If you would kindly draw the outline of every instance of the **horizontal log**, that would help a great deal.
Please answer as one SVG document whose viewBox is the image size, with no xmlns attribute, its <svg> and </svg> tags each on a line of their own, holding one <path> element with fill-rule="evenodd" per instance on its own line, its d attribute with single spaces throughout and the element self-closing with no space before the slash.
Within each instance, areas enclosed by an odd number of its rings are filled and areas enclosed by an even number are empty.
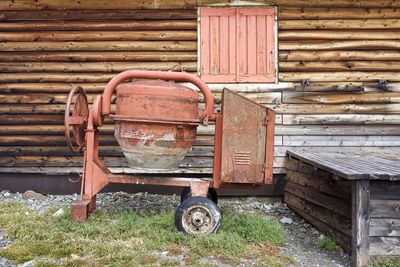
<svg viewBox="0 0 400 267">
<path fill-rule="evenodd" d="M 40 146 L 36 147 L 28 146 L 4 146 L 0 148 L 0 156 L 6 156 L 10 157 L 17 156 L 69 156 L 67 157 L 73 156 L 77 157 L 79 155 L 70 151 L 64 146 Z M 213 146 L 208 147 L 206 146 L 199 147 L 195 146 L 186 153 L 186 156 L 191 157 L 213 157 Z M 99 156 L 116 157 L 124 157 L 123 152 L 119 146 L 100 146 Z"/>
<path fill-rule="evenodd" d="M 340 104 L 336 105 L 324 104 L 264 104 L 264 106 L 269 107 L 279 114 L 338 114 L 342 113 L 355 114 L 400 114 L 400 104 L 376 104 L 372 105 L 362 104 Z M 63 114 L 65 109 L 65 104 L 21 104 L 17 105 L 13 104 L 4 104 L 0 106 L 0 114 Z"/>
<path fill-rule="evenodd" d="M 197 26 L 196 20 L 161 20 L 157 21 L 153 20 L 123 20 L 113 21 L 107 20 L 85 21 L 86 22 L 78 21 L 63 21 L 27 21 L 0 23 L 0 31 L 14 31 L 18 32 L 31 31 L 97 31 L 101 30 L 105 31 L 128 30 L 164 30 L 168 29 L 173 30 L 196 30 Z"/>
<path fill-rule="evenodd" d="M 283 72 L 290 71 L 302 72 L 312 71 L 316 72 L 321 71 L 325 72 L 328 71 L 397 71 L 400 67 L 400 62 L 394 61 L 395 62 L 389 61 L 317 61 L 313 62 L 305 61 L 293 61 L 289 62 L 279 62 L 279 70 Z"/>
<path fill-rule="evenodd" d="M 350 114 L 337 114 L 315 115 L 288 115 L 282 115 L 283 124 L 311 125 L 374 125 L 378 124 L 387 125 L 396 125 L 400 124 L 400 115 L 372 115 Z"/>
<path fill-rule="evenodd" d="M 311 135 L 322 135 L 326 136 L 328 135 L 332 136 L 339 135 L 359 135 L 363 136 L 368 135 L 368 136 L 377 135 L 400 135 L 400 127 L 391 125 L 358 125 L 356 126 L 350 125 L 292 125 L 277 125 L 275 128 L 275 135 L 305 135 L 303 136 Z M 3 132 L 11 131 L 0 126 L 0 129 L 4 129 Z"/>
<path fill-rule="evenodd" d="M 75 166 L 77 167 L 82 166 L 83 162 L 82 157 L 70 157 L 42 156 L 17 156 L 15 157 L 0 157 L 0 166 L 5 167 L 32 166 L 47 166 L 51 167 L 60 166 Z M 212 157 L 186 157 L 182 162 L 179 167 L 182 168 L 192 168 L 190 167 L 198 168 L 203 167 L 207 168 L 211 168 L 213 163 Z M 124 157 L 100 157 L 100 159 L 106 166 L 111 167 L 129 167 Z"/>
<path fill-rule="evenodd" d="M 92 61 L 96 62 L 115 61 L 146 62 L 151 61 L 155 62 L 160 61 L 164 62 L 167 61 L 197 61 L 197 51 L 188 51 L 182 52 L 176 51 L 167 53 L 158 51 L 145 51 L 141 52 L 135 51 L 126 52 L 94 51 L 78 52 L 80 51 L 64 52 L 52 51 L 54 52 L 36 51 L 38 52 L 0 52 L 0 61 L 25 62 L 39 61 L 74 62 L 74 61 L 81 62 Z"/>
<path fill-rule="evenodd" d="M 396 92 L 374 93 L 339 93 L 333 92 L 315 93 L 303 92 L 305 93 L 289 92 L 283 92 L 283 97 L 282 102 L 286 104 L 295 103 L 293 104 L 304 103 L 314 103 L 337 104 L 342 104 L 351 103 L 355 104 L 366 103 L 400 103 L 400 93 Z"/>
<path fill-rule="evenodd" d="M 345 30 L 347 31 L 339 30 L 295 30 L 297 31 L 289 30 L 281 30 L 278 34 L 279 40 L 341 40 L 339 39 L 348 40 L 361 40 L 359 39 L 368 40 L 400 40 L 400 30 L 384 30 Z"/>
<path fill-rule="evenodd" d="M 383 147 L 375 146 L 348 146 L 344 147 L 330 146 L 318 146 L 306 147 L 302 148 L 289 146 L 276 146 L 274 149 L 274 155 L 280 157 L 286 156 L 288 150 L 294 150 L 299 151 L 320 153 L 325 152 L 329 152 L 334 153 L 339 151 L 342 153 L 347 153 L 361 156 L 366 154 L 377 157 L 395 160 L 399 158 L 400 154 L 399 147 L 395 146 L 381 146 Z"/>
<path fill-rule="evenodd" d="M 24 32 L 0 32 L 0 41 L 5 42 L 5 41 L 20 42 L 43 42 L 72 41 L 152 41 L 175 40 L 179 41 L 184 40 L 196 40 L 198 34 L 193 30 L 174 30 L 152 31 L 146 30 L 148 31 L 46 31 Z"/>
<path fill-rule="evenodd" d="M 0 139 L 0 146 L 63 146 L 67 149 L 66 145 L 65 136 L 59 135 L 10 135 L 6 136 L 1 134 Z M 198 135 L 194 144 L 196 146 L 213 146 L 214 142 L 214 137 L 206 135 Z M 113 134 L 109 135 L 102 135 L 100 139 L 100 146 L 116 146 L 117 142 Z M 281 140 L 278 140 L 277 145 L 282 144 Z"/>
<path fill-rule="evenodd" d="M 41 115 L 35 114 L 14 114 L 12 115 L 0 115 L 0 125 L 25 125 L 25 124 L 29 125 L 46 124 L 55 125 L 59 124 L 59 125 L 63 124 L 64 119 L 64 115 L 49 115 L 39 114 Z"/>
<path fill-rule="evenodd" d="M 316 136 L 320 135 L 325 136 L 334 136 L 339 135 L 344 136 L 348 135 L 371 136 L 396 135 L 400 135 L 400 127 L 388 125 L 370 125 L 364 126 L 362 125 L 355 127 L 351 125 L 306 125 L 302 126 L 294 125 L 276 125 L 275 130 L 276 136 L 286 135 L 284 136 L 293 135 Z M 64 135 L 65 131 L 64 125 L 51 125 L 39 124 L 34 126 L 30 125 L 0 125 L 0 135 Z M 197 135 L 214 135 L 214 125 L 210 125 L 207 127 L 203 126 L 199 126 L 197 130 Z M 106 124 L 100 128 L 100 135 L 114 134 L 114 124 Z"/>
<path fill-rule="evenodd" d="M 26 94 L 12 94 L 14 95 L 6 94 L 0 94 L 0 102 L 4 104 L 65 104 L 67 99 L 67 94 Z M 281 92 L 266 92 L 264 93 L 239 93 L 249 99 L 255 101 L 259 103 L 272 104 L 277 104 L 281 102 Z M 216 104 L 221 103 L 222 95 L 221 93 L 214 93 L 214 100 Z M 87 94 L 88 102 L 91 104 L 95 98 L 99 94 Z M 200 95 L 199 103 L 204 103 L 204 99 L 203 95 Z M 115 103 L 115 95 L 110 102 Z"/>
<path fill-rule="evenodd" d="M 33 174 L 47 174 L 64 175 L 74 173 L 82 173 L 82 167 L 64 167 L 66 166 L 50 167 L 46 166 L 42 167 L 34 166 L 29 167 L 0 167 L 0 173 L 28 174 L 32 173 Z M 157 174 L 203 174 L 207 175 L 211 177 L 212 172 L 213 172 L 212 168 L 179 168 L 172 170 L 164 170 L 161 172 L 157 172 Z M 132 174 L 137 173 L 132 169 L 124 167 L 110 167 L 109 170 L 113 173 L 128 174 Z M 155 174 L 154 170 L 150 171 L 144 171 L 140 173 L 144 173 Z M 281 168 L 274 168 L 274 172 L 276 171 L 278 172 L 282 170 Z"/>
<path fill-rule="evenodd" d="M 93 51 L 105 50 L 110 51 L 181 51 L 192 51 L 196 50 L 196 42 L 190 41 L 160 41 L 156 42 L 150 41 L 122 41 L 116 42 L 101 41 L 97 42 L 0 42 L 0 50 L 5 51 L 80 51 L 84 50 Z"/>
<path fill-rule="evenodd" d="M 45 10 L 19 10 L 15 11 L 3 10 L 0 11 L 0 20 L 3 21 L 49 20 L 54 20 L 58 21 L 61 20 L 65 21 L 76 20 L 96 20 L 100 19 L 105 20 L 128 20 L 133 18 L 139 20 L 149 19 L 152 20 L 165 19 L 169 20 L 180 19 L 196 19 L 197 15 L 195 10 L 156 10 L 158 9 L 150 10 L 134 10 L 130 9 L 114 10 Z"/>
<path fill-rule="evenodd" d="M 393 18 L 394 19 L 399 18 L 400 9 L 396 8 L 362 8 L 358 7 L 354 8 L 337 8 L 333 7 L 325 8 L 318 8 L 309 7 L 305 8 L 279 8 L 279 19 L 283 20 L 294 19 L 335 19 L 389 19 Z"/>
<path fill-rule="evenodd" d="M 197 62 L 83 62 L 71 63 L 49 62 L 44 63 L 40 62 L 0 62 L 0 72 L 6 73 L 15 72 L 15 73 L 22 72 L 42 72 L 47 73 L 56 72 L 83 73 L 90 72 L 107 72 L 121 72 L 127 70 L 167 70 L 176 69 L 191 72 L 195 72 L 197 69 Z"/>
<path fill-rule="evenodd" d="M 65 135 L 65 129 L 64 125 L 39 125 L 41 124 L 33 126 L 31 125 L 0 125 L 0 135 L 24 135 L 28 134 L 33 135 Z M 200 125 L 197 129 L 197 135 L 214 135 L 215 127 L 212 125 L 204 126 Z M 101 127 L 99 127 L 99 131 L 101 135 L 108 134 L 114 134 L 114 124 L 106 124 Z"/>
<path fill-rule="evenodd" d="M 279 45 L 279 50 L 337 50 L 350 49 L 354 50 L 361 49 L 374 49 L 378 50 L 389 49 L 400 49 L 400 43 L 395 40 L 349 40 L 351 41 L 343 40 L 343 41 L 339 40 L 337 41 L 280 41 L 278 47 Z"/>
<path fill-rule="evenodd" d="M 290 82 L 294 82 L 304 80 L 308 80 L 311 82 L 340 82 L 371 81 L 376 81 L 381 79 L 385 80 L 394 81 L 400 81 L 400 72 L 376 72 L 346 71 L 339 71 L 335 72 L 284 72 L 280 73 L 279 78 L 280 81 Z"/>
<path fill-rule="evenodd" d="M 12 1 L 10 0 L 0 1 L 0 10 L 18 10 L 31 9 L 35 10 L 48 9 L 111 9 L 179 9 L 193 9 L 196 5 L 196 1 L 192 0 L 179 1 L 167 0 L 160 1 L 150 0 L 135 1 L 125 0 L 120 0 L 114 3 L 105 0 L 91 1 L 80 1 L 66 0 L 62 1 L 46 0 L 40 0 L 34 3 L 24 0 L 18 0 Z"/>
<path fill-rule="evenodd" d="M 378 1 L 374 0 L 359 0 L 355 1 L 349 0 L 339 0 L 335 1 L 333 6 L 332 1 L 328 0 L 263 0 L 261 4 L 268 5 L 276 5 L 280 7 L 333 7 L 361 7 L 365 8 L 384 7 L 400 7 L 400 5 L 397 1 L 389 0 L 382 0 Z M 198 0 L 197 3 L 198 6 L 214 4 L 218 4 L 220 6 L 231 5 L 231 1 L 227 0 Z M 259 4 L 261 1 L 254 1 L 254 3 Z"/>
<path fill-rule="evenodd" d="M 225 0 L 192 0 L 178 1 L 168 0 L 160 1 L 152 0 L 136 1 L 122 0 L 115 3 L 103 0 L 94 2 L 66 0 L 65 1 L 41 0 L 32 4 L 32 2 L 24 0 L 6 0 L 0 2 L 0 10 L 21 10 L 28 9 L 32 10 L 51 9 L 55 9 L 59 10 L 66 9 L 71 9 L 75 10 L 84 9 L 123 9 L 193 9 L 197 6 L 203 6 L 213 4 L 217 4 L 220 6 L 231 5 L 231 1 Z M 261 3 L 265 5 L 278 5 L 284 7 L 332 7 L 332 2 L 328 0 L 266 0 Z M 354 1 L 344 0 L 337 0 L 334 4 L 335 7 L 399 7 L 400 5 L 397 1 L 389 0 L 379 0 L 381 1 L 369 0 Z M 257 1 L 254 2 L 259 4 Z"/>
<path fill-rule="evenodd" d="M 6 82 L 48 82 L 77 83 L 104 83 L 109 82 L 109 80 L 119 72 L 114 73 L 0 73 L 0 80 Z"/>
<path fill-rule="evenodd" d="M 378 51 L 374 50 L 372 54 L 371 51 L 280 51 L 279 56 L 279 61 L 330 61 L 353 60 L 365 60 L 369 61 L 371 60 L 400 61 L 400 52 L 396 50 L 392 51 L 388 50 Z"/>
<path fill-rule="evenodd" d="M 269 104 L 265 104 L 265 106 L 269 107 L 279 114 L 346 114 L 344 113 L 351 114 L 400 114 L 400 104 L 339 104 L 335 105 L 329 104 L 283 104 L 277 105 Z"/>
<path fill-rule="evenodd" d="M 307 147 L 312 146 L 338 146 L 336 147 L 349 146 L 400 146 L 400 140 L 399 136 L 283 136 L 283 146 L 303 146 Z"/>
<path fill-rule="evenodd" d="M 366 84 L 370 91 L 380 91 L 381 89 L 377 88 L 378 83 L 348 82 L 335 82 L 313 83 L 308 86 L 304 86 L 299 82 L 295 83 L 263 84 L 210 84 L 208 85 L 211 91 L 217 93 L 221 93 L 224 87 L 236 92 L 247 93 L 290 91 L 297 91 L 301 92 L 305 91 L 316 92 L 334 91 L 355 92 L 363 91 Z M 53 83 L 39 82 L 37 83 L 0 83 L 0 93 L 67 93 L 76 85 L 81 85 L 87 93 L 102 93 L 107 83 L 68 83 L 58 82 Z M 400 90 L 400 83 L 389 83 L 387 87 L 387 91 L 396 91 Z M 193 89 L 197 88 L 193 85 L 185 83 L 183 85 Z"/>
<path fill-rule="evenodd" d="M 279 20 L 278 25 L 279 29 L 282 30 L 290 29 L 294 30 L 305 29 L 364 29 L 400 29 L 400 20 L 396 18 L 397 19 L 353 19 L 349 20 L 345 19 L 325 20 L 326 19 L 312 20 L 299 20 L 301 19 L 293 20 Z"/>
</svg>

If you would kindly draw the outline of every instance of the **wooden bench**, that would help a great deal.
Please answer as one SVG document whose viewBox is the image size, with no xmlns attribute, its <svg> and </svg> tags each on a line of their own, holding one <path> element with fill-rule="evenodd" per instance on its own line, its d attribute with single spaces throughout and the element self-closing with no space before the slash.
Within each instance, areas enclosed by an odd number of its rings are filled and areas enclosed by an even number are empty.
<svg viewBox="0 0 400 267">
<path fill-rule="evenodd" d="M 371 156 L 352 155 L 340 153 L 314 153 L 302 151 L 288 151 L 289 160 L 287 166 L 287 173 L 284 192 L 284 198 L 289 207 L 324 233 L 335 237 L 337 243 L 346 250 L 352 254 L 353 266 L 367 266 L 371 257 L 400 256 L 400 161 L 389 160 Z"/>
</svg>

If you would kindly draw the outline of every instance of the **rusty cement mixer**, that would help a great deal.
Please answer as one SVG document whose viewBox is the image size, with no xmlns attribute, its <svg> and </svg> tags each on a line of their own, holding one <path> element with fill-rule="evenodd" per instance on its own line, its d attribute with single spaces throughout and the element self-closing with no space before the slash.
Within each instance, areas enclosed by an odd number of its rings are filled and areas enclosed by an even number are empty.
<svg viewBox="0 0 400 267">
<path fill-rule="evenodd" d="M 82 87 L 74 87 L 69 94 L 65 114 L 65 130 L 67 145 L 74 152 L 84 151 L 84 161 L 81 190 L 81 199 L 72 205 L 72 218 L 77 221 L 85 220 L 96 208 L 96 194 L 110 183 L 121 183 L 172 186 L 183 187 L 180 204 L 175 213 L 175 223 L 178 230 L 191 234 L 207 234 L 217 232 L 220 226 L 221 215 L 217 206 L 217 194 L 215 188 L 253 188 L 260 185 L 272 183 L 273 171 L 274 122 L 275 116 L 273 111 L 231 91 L 223 89 L 221 112 L 214 113 L 214 97 L 204 82 L 196 76 L 183 72 L 139 71 L 125 71 L 112 78 L 102 94 L 95 98 L 92 108 L 89 110 L 86 94 Z M 151 172 L 161 172 L 177 168 L 196 139 L 196 130 L 199 125 L 208 125 L 210 121 L 215 122 L 213 176 L 208 178 L 156 177 L 144 174 Z M 115 121 L 115 136 L 134 174 L 114 174 L 99 160 L 99 129 L 107 116 Z M 199 97 L 198 92 L 170 81 L 188 82 L 195 85 L 204 96 L 205 108 L 199 110 Z M 116 90 L 116 112 L 111 113 L 112 97 Z M 134 82 L 122 83 L 133 78 Z"/>
</svg>

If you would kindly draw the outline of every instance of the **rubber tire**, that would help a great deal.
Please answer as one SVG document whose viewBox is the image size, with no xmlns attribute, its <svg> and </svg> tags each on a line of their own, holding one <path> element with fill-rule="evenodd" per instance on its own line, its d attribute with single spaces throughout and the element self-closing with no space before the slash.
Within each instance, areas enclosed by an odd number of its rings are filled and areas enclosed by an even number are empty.
<svg viewBox="0 0 400 267">
<path fill-rule="evenodd" d="M 208 198 L 213 201 L 217 206 L 218 203 L 218 196 L 217 191 L 213 188 L 209 188 L 208 194 L 207 197 Z M 181 203 L 185 200 L 191 196 L 190 191 L 190 187 L 184 187 L 182 190 L 180 200 Z"/>
<path fill-rule="evenodd" d="M 175 225 L 178 231 L 182 232 L 186 234 L 190 234 L 184 229 L 182 222 L 184 213 L 187 209 L 193 206 L 197 206 L 199 205 L 204 206 L 208 208 L 212 214 L 212 216 L 216 222 L 214 228 L 210 233 L 216 233 L 219 231 L 221 224 L 221 214 L 217 205 L 211 200 L 205 197 L 197 196 L 195 197 L 190 197 L 184 200 L 178 207 L 175 214 Z"/>
</svg>

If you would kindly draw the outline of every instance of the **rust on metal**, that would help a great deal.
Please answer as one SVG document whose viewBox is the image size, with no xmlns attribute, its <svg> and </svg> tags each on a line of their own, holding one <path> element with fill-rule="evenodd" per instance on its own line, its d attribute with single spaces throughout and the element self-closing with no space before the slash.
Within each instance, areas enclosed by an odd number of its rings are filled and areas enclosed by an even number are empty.
<svg viewBox="0 0 400 267">
<path fill-rule="evenodd" d="M 107 85 L 102 95 L 96 96 L 92 109 L 88 109 L 86 95 L 82 88 L 73 88 L 69 95 L 65 114 L 66 138 L 68 146 L 78 153 L 84 148 L 84 168 L 81 189 L 81 200 L 72 205 L 72 217 L 78 221 L 84 220 L 96 209 L 96 195 L 109 183 L 123 183 L 174 186 L 190 187 L 192 196 L 200 196 L 207 197 L 209 188 L 232 188 L 247 187 L 272 182 L 273 145 L 274 135 L 274 112 L 258 104 L 228 90 L 223 91 L 222 113 L 213 114 L 214 98 L 207 85 L 196 76 L 182 72 L 126 71 L 115 76 Z M 207 125 L 208 120 L 215 120 L 214 167 L 213 179 L 161 177 L 151 177 L 140 175 L 112 174 L 99 158 L 99 143 L 100 135 L 98 127 L 102 125 L 105 117 L 111 115 L 115 122 L 115 136 L 127 159 L 130 166 L 139 172 L 144 169 L 149 170 L 161 170 L 177 168 L 196 139 L 196 129 L 200 123 Z M 197 86 L 204 95 L 206 107 L 203 111 L 198 109 L 199 96 L 195 91 L 172 82 L 162 81 L 158 79 L 190 82 Z M 209 224 L 206 211 L 197 210 L 193 225 L 200 227 L 197 219 L 202 220 Z M 110 114 L 111 106 L 111 95 L 117 90 L 116 110 L 115 114 Z M 119 85 L 124 81 L 136 78 L 153 79 L 144 81 L 136 81 Z M 73 127 L 73 135 L 77 146 L 72 145 L 69 126 Z M 74 94 L 77 93 L 72 114 L 70 110 Z"/>
<path fill-rule="evenodd" d="M 263 106 L 240 95 L 224 88 L 222 100 L 222 112 L 223 116 L 222 129 L 222 142 L 221 146 L 223 151 L 221 154 L 221 183 L 239 183 L 262 184 L 266 181 L 271 181 L 271 177 L 265 178 L 271 173 L 266 171 L 266 164 L 269 166 L 270 154 L 273 149 L 273 130 L 273 120 L 270 119 L 273 113 Z"/>
<path fill-rule="evenodd" d="M 85 133 L 86 123 L 88 118 L 89 112 L 87 97 L 85 92 L 82 87 L 78 86 L 73 87 L 68 96 L 67 101 L 64 117 L 64 121 L 66 142 L 68 147 L 71 151 L 76 153 L 80 152 L 85 145 Z M 70 130 L 70 126 L 72 126 L 72 133 L 76 146 L 74 146 L 71 139 Z M 73 99 L 76 94 L 75 101 L 73 106 L 72 115 L 71 112 L 71 106 Z"/>
<path fill-rule="evenodd" d="M 184 158 L 188 150 L 195 141 L 197 126 L 201 123 L 198 119 L 198 106 L 199 96 L 195 91 L 175 83 L 158 80 L 130 82 L 117 87 L 116 113 L 113 117 L 116 122 L 115 132 L 115 136 L 127 160 L 130 167 L 139 171 L 144 170 L 152 170 L 157 171 L 161 170 L 176 169 Z"/>
</svg>

